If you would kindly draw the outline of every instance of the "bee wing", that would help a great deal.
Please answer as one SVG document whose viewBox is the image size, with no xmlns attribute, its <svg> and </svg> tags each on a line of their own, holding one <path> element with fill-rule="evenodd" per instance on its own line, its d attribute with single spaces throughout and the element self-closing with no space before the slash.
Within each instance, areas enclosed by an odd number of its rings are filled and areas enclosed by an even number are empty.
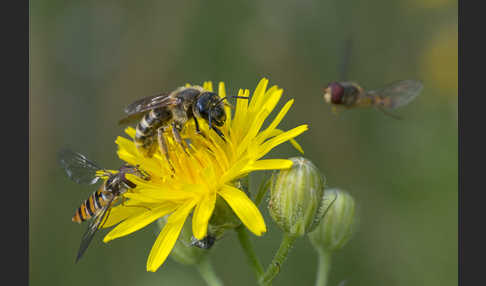
<svg viewBox="0 0 486 286">
<path fill-rule="evenodd" d="M 78 251 L 76 259 L 76 263 L 78 262 L 88 247 L 93 238 L 97 231 L 104 223 L 108 217 L 109 213 L 111 209 L 110 207 L 115 197 L 113 197 L 100 211 L 93 219 L 88 226 L 85 232 L 82 237 L 80 247 Z"/>
<path fill-rule="evenodd" d="M 99 179 L 101 175 L 98 171 L 104 171 L 95 162 L 90 160 L 83 155 L 77 152 L 68 149 L 64 149 L 59 152 L 59 160 L 62 166 L 66 172 L 69 178 L 77 183 L 84 184 L 92 184 L 96 183 Z"/>
<path fill-rule="evenodd" d="M 178 103 L 178 99 L 169 96 L 169 94 L 166 93 L 157 95 L 146 97 L 136 101 L 127 106 L 124 111 L 129 115 L 131 115 L 151 110 L 152 109 L 158 108 Z"/>
<path fill-rule="evenodd" d="M 423 84 L 419 81 L 413 80 L 405 80 L 401 81 L 395 82 L 381 89 L 370 91 L 367 93 L 370 95 L 378 96 L 382 99 L 381 101 L 381 105 L 386 108 L 390 109 L 394 109 L 407 104 L 413 100 L 420 93 L 423 88 Z"/>
<path fill-rule="evenodd" d="M 118 121 L 119 125 L 123 125 L 132 122 L 138 121 L 143 117 L 144 113 L 150 110 L 167 106 L 175 105 L 180 101 L 176 98 L 169 97 L 169 94 L 158 94 L 160 95 L 151 96 L 143 98 L 132 103 L 125 108 L 125 112 L 128 116 Z"/>
<path fill-rule="evenodd" d="M 136 113 L 125 117 L 118 121 L 118 124 L 121 125 L 126 125 L 133 122 L 137 122 L 140 121 L 144 114 L 145 113 Z"/>
</svg>

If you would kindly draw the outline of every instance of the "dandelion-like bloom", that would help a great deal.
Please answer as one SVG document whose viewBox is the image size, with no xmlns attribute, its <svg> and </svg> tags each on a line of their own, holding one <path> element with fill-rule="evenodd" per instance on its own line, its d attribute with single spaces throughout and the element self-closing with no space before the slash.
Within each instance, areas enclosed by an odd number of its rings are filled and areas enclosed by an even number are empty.
<svg viewBox="0 0 486 286">
<path fill-rule="evenodd" d="M 302 125 L 285 132 L 276 128 L 293 104 L 293 99 L 287 102 L 266 129 L 260 131 L 265 120 L 280 100 L 283 90 L 274 85 L 267 90 L 268 80 L 263 78 L 257 86 L 250 100 L 238 99 L 233 118 L 230 107 L 226 107 L 227 120 L 220 129 L 224 136 L 224 141 L 202 121 L 201 129 L 206 136 L 195 133 L 194 124 L 189 123 L 184 127 L 183 136 L 190 141 L 190 148 L 185 149 L 168 137 L 170 163 L 157 151 L 152 158 L 144 157 L 137 149 L 132 140 L 120 136 L 115 140 L 119 147 L 118 154 L 121 159 L 130 164 L 137 165 L 151 176 L 150 180 L 146 181 L 136 176 L 128 174 L 126 176 L 138 186 L 122 196 L 129 199 L 123 204 L 112 208 L 110 215 L 104 227 L 119 224 L 104 237 L 105 242 L 130 234 L 146 226 L 161 217 L 168 216 L 166 224 L 161 231 L 152 248 L 147 261 L 147 271 L 155 271 L 163 264 L 173 247 L 188 216 L 192 213 L 192 233 L 198 239 L 202 239 L 207 235 L 208 223 L 215 207 L 217 196 L 221 197 L 231 208 L 244 225 L 253 233 L 259 236 L 266 232 L 266 226 L 261 213 L 244 191 L 234 187 L 234 182 L 253 171 L 283 169 L 291 167 L 292 161 L 285 159 L 260 159 L 276 146 L 289 140 L 301 153 L 303 149 L 292 139 L 307 130 L 307 125 Z M 224 82 L 218 85 L 218 93 L 221 98 L 226 96 Z M 129 127 L 125 131 L 130 137 L 134 138 L 135 130 Z M 202 87 L 212 92 L 212 82 L 206 82 Z M 240 90 L 238 96 L 250 96 L 249 90 Z"/>
</svg>

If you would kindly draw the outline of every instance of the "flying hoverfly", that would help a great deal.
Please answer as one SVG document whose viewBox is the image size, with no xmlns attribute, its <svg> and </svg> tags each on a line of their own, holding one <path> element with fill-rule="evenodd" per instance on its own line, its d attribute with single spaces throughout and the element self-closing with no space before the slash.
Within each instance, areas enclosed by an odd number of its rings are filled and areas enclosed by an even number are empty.
<svg viewBox="0 0 486 286">
<path fill-rule="evenodd" d="M 119 121 L 119 124 L 125 124 L 134 120 L 138 120 L 134 142 L 140 152 L 147 157 L 151 157 L 154 153 L 158 142 L 160 152 L 168 158 L 168 150 L 164 132 L 171 130 L 174 138 L 179 144 L 182 144 L 182 139 L 180 133 L 185 125 L 190 119 L 194 120 L 196 131 L 201 134 L 198 118 L 201 118 L 207 122 L 210 129 L 213 129 L 220 137 L 224 139 L 223 133 L 217 128 L 224 125 L 226 118 L 223 101 L 227 98 L 220 98 L 216 93 L 208 91 L 199 86 L 192 86 L 190 87 L 180 87 L 169 93 L 164 93 L 153 96 L 149 96 L 138 100 L 127 106 L 124 110 L 127 116 Z M 246 97 L 234 96 L 229 97 L 249 99 Z"/>
<path fill-rule="evenodd" d="M 390 84 L 380 89 L 372 90 L 364 90 L 359 84 L 352 82 L 331 82 L 324 90 L 324 101 L 333 105 L 333 110 L 335 111 L 340 107 L 347 109 L 362 107 L 374 107 L 380 110 L 386 114 L 395 118 L 398 117 L 388 112 L 391 110 L 405 105 L 412 101 L 420 93 L 423 88 L 423 86 L 421 82 L 414 80 L 402 80 Z"/>
<path fill-rule="evenodd" d="M 102 227 L 108 217 L 112 205 L 117 202 L 121 195 L 129 189 L 135 188 L 137 185 L 125 178 L 125 174 L 133 174 L 147 180 L 149 177 L 146 173 L 131 165 L 124 165 L 120 167 L 118 171 L 109 171 L 98 166 L 98 164 L 90 160 L 81 154 L 64 148 L 59 154 L 60 163 L 70 179 L 80 184 L 94 184 L 104 178 L 102 185 L 85 200 L 77 210 L 72 218 L 73 222 L 81 223 L 84 221 L 91 219 L 86 231 L 82 237 L 80 247 L 77 254 L 76 261 L 77 263 L 87 248 L 98 229 Z"/>
</svg>

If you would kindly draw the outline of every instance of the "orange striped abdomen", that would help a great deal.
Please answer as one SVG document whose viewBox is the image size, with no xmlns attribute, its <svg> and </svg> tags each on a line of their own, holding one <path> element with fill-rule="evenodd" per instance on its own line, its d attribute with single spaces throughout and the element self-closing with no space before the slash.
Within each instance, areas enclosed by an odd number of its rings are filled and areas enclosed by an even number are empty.
<svg viewBox="0 0 486 286">
<path fill-rule="evenodd" d="M 103 191 L 101 188 L 95 192 L 91 194 L 89 198 L 83 202 L 81 206 L 76 210 L 75 214 L 72 218 L 72 221 L 80 223 L 89 219 L 97 214 L 102 208 L 104 206 L 108 203 L 103 195 Z"/>
</svg>

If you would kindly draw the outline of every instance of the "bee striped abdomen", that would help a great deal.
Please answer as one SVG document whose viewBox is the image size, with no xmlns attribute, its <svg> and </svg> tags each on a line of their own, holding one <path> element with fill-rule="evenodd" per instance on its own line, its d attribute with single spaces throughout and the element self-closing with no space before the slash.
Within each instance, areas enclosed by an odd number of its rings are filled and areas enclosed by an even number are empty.
<svg viewBox="0 0 486 286">
<path fill-rule="evenodd" d="M 75 214 L 71 221 L 80 223 L 89 219 L 98 213 L 101 208 L 107 204 L 101 190 L 99 190 L 91 194 L 89 198 L 83 202 L 81 206 L 76 210 Z"/>
<path fill-rule="evenodd" d="M 136 147 L 140 149 L 146 149 L 147 155 L 149 155 L 155 151 L 155 148 L 152 148 L 155 141 L 154 137 L 156 129 L 160 127 L 164 123 L 171 119 L 171 113 L 169 110 L 162 108 L 157 108 L 159 109 L 154 109 L 144 115 L 137 125 L 136 128 L 136 132 L 134 140 Z"/>
</svg>

